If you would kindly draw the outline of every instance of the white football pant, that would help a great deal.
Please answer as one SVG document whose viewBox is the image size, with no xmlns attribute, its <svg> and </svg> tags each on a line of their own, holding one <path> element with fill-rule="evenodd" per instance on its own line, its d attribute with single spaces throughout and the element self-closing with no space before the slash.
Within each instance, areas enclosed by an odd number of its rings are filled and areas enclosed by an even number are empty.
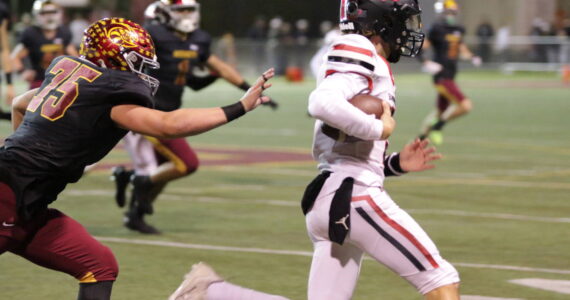
<svg viewBox="0 0 570 300">
<path fill-rule="evenodd" d="M 329 216 L 329 209 L 334 194 L 346 176 L 338 173 L 333 173 L 328 179 L 315 202 L 313 207 L 306 217 L 306 223 L 309 236 L 314 244 L 314 252 L 309 279 L 308 300 L 346 300 L 351 299 L 358 277 L 363 253 L 367 254 L 405 279 L 423 295 L 439 287 L 459 282 L 459 275 L 453 266 L 441 257 L 434 243 L 414 219 L 398 206 L 385 191 L 378 187 L 372 187 L 354 184 L 350 215 L 351 228 L 342 246 L 330 241 L 328 236 Z"/>
</svg>

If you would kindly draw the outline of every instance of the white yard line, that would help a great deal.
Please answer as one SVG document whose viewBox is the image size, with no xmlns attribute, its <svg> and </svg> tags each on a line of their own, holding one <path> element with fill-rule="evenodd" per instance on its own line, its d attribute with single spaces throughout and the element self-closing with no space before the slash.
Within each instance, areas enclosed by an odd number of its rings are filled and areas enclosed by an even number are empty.
<svg viewBox="0 0 570 300">
<path fill-rule="evenodd" d="M 554 217 L 547 217 L 520 215 L 504 213 L 469 212 L 470 211 L 454 210 L 418 209 L 411 208 L 405 210 L 412 214 L 444 215 L 480 218 L 488 218 L 506 220 L 514 220 L 530 222 L 557 223 L 570 223 L 570 218 Z M 234 203 L 260 205 L 265 205 L 287 207 L 300 207 L 300 202 L 292 201 L 272 199 L 254 200 L 236 200 L 220 197 L 183 196 L 183 195 L 166 193 L 161 195 L 160 199 L 164 201 L 183 201 L 209 203 Z M 71 189 L 63 192 L 64 196 L 78 197 L 85 196 L 99 196 L 114 197 L 114 192 L 111 190 L 75 190 Z M 176 191 L 182 193 L 195 194 L 197 189 L 189 189 L 177 188 Z"/>
<path fill-rule="evenodd" d="M 178 248 L 203 250 L 251 253 L 277 255 L 286 255 L 310 257 L 312 256 L 312 252 L 307 251 L 281 250 L 257 248 L 234 247 L 196 244 L 192 244 L 175 242 L 148 240 L 131 239 L 110 237 L 96 237 L 99 241 L 103 242 L 156 246 Z M 555 269 L 537 268 L 503 265 L 467 263 L 455 262 L 454 265 L 460 267 L 484 269 L 488 269 L 505 270 L 527 272 L 545 273 L 556 274 L 570 275 L 570 270 Z"/>
<path fill-rule="evenodd" d="M 520 279 L 509 280 L 509 282 L 516 284 L 534 288 L 539 289 L 570 295 L 570 281 L 566 280 L 557 280 L 538 278 L 526 278 Z"/>
<path fill-rule="evenodd" d="M 422 214 L 445 215 L 461 216 L 470 217 L 478 217 L 511 220 L 532 221 L 536 222 L 559 223 L 570 223 L 570 218 L 541 217 L 528 216 L 524 215 L 519 215 L 500 213 L 480 213 L 464 211 L 456 210 L 444 210 L 422 209 L 407 209 L 408 212 L 412 214 Z"/>
</svg>

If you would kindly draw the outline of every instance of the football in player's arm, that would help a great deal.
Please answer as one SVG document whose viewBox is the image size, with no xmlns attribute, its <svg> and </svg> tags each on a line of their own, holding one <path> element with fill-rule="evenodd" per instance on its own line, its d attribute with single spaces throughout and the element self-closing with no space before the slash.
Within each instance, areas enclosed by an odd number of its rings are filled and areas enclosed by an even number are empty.
<svg viewBox="0 0 570 300">
<path fill-rule="evenodd" d="M 238 102 L 222 107 L 191 109 L 181 109 L 165 112 L 152 109 L 152 95 L 159 82 L 147 74 L 144 69 L 158 67 L 153 42 L 147 32 L 136 23 L 120 18 L 102 19 L 91 25 L 85 32 L 80 57 L 62 56 L 54 59 L 46 71 L 45 82 L 41 88 L 28 91 L 14 100 L 13 107 L 15 130 L 0 149 L 0 253 L 12 252 L 38 265 L 71 275 L 80 282 L 78 300 L 110 300 L 113 284 L 118 274 L 117 262 L 111 250 L 92 237 L 79 223 L 60 211 L 49 206 L 69 184 L 78 181 L 82 176 L 85 166 L 98 161 L 111 151 L 129 130 L 162 138 L 173 138 L 199 134 L 230 122 L 270 99 L 261 93 L 272 85 L 266 82 L 274 76 L 273 70 L 266 71 Z M 102 38 L 100 32 L 106 33 Z"/>
</svg>

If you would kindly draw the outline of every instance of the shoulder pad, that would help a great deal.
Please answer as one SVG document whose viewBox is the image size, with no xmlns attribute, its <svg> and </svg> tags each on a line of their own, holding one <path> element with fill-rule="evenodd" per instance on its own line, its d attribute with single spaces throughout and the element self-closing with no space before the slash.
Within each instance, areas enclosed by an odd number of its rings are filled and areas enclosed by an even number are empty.
<svg viewBox="0 0 570 300">
<path fill-rule="evenodd" d="M 352 34 L 336 37 L 327 55 L 327 69 L 339 72 L 354 72 L 369 76 L 373 74 L 377 68 L 375 56 L 377 56 L 375 48 L 369 40 L 363 36 Z"/>
</svg>

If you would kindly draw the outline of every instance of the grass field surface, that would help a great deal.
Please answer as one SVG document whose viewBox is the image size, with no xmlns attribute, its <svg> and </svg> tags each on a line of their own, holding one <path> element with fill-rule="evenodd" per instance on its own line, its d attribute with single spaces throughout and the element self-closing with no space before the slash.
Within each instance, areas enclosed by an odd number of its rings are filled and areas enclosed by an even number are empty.
<svg viewBox="0 0 570 300">
<path fill-rule="evenodd" d="M 114 186 L 109 180 L 109 166 L 128 163 L 127 153 L 120 146 L 104 160 L 99 168 L 68 188 L 53 205 L 77 220 L 113 250 L 120 264 L 120 275 L 114 287 L 113 299 L 127 300 L 166 299 L 193 263 L 204 260 L 231 282 L 294 299 L 305 299 L 312 246 L 307 236 L 299 203 L 304 187 L 316 174 L 316 165 L 310 157 L 313 122 L 306 114 L 307 98 L 315 83 L 311 80 L 295 85 L 277 78 L 270 93 L 281 105 L 278 111 L 262 108 L 229 125 L 189 139 L 202 160 L 202 167 L 195 175 L 171 183 L 155 204 L 155 215 L 148 220 L 165 233 L 159 236 L 145 236 L 129 231 L 122 226 L 122 211 L 115 206 L 113 198 Z M 570 87 L 562 85 L 555 75 L 522 74 L 506 77 L 497 73 L 476 72 L 462 74 L 458 81 L 475 106 L 472 114 L 449 125 L 445 130 L 444 144 L 438 150 L 445 156 L 435 170 L 387 180 L 386 187 L 393 199 L 419 222 L 437 244 L 443 256 L 456 265 L 462 278 L 462 294 L 533 300 L 555 300 L 570 299 L 569 294 L 513 284 L 510 280 L 529 278 L 570 281 Z M 0 257 L 0 299 L 72 299 L 76 298 L 77 282 L 67 275 L 40 268 L 8 252 Z M 415 136 L 425 115 L 432 109 L 435 97 L 430 78 L 420 74 L 397 75 L 397 127 L 389 150 L 397 151 Z M 422 299 L 410 285 L 374 261 L 367 259 L 364 263 L 354 299 L 386 299 L 393 300 Z M 187 107 L 219 106 L 239 99 L 241 92 L 228 84 L 220 82 L 199 93 L 186 92 Z M 9 132 L 8 123 L 1 123 L 0 131 L 5 137 Z"/>
</svg>

